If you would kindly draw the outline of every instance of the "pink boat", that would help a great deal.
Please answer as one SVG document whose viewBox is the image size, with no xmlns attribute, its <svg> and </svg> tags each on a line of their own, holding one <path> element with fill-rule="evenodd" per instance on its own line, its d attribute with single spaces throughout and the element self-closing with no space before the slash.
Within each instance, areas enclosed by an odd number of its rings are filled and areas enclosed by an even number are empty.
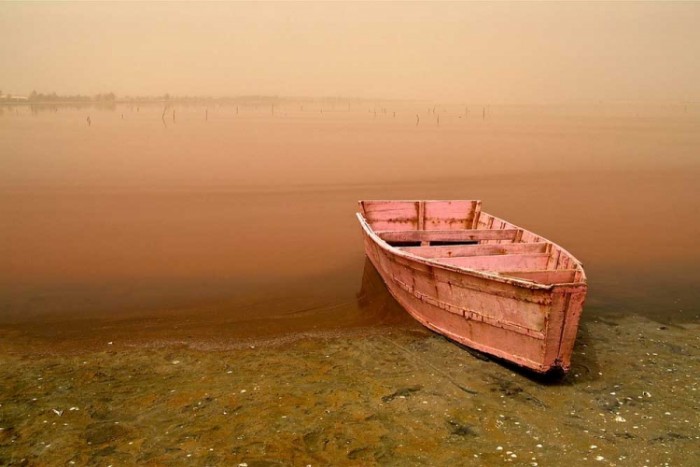
<svg viewBox="0 0 700 467">
<path fill-rule="evenodd" d="M 356 213 L 363 230 L 365 252 L 381 276 L 391 294 L 412 316 L 428 328 L 464 345 L 542 373 L 569 370 L 572 351 L 587 290 L 586 276 L 581 263 L 560 246 L 538 235 L 481 211 L 481 201 L 456 200 L 452 201 L 360 201 L 361 213 Z"/>
</svg>

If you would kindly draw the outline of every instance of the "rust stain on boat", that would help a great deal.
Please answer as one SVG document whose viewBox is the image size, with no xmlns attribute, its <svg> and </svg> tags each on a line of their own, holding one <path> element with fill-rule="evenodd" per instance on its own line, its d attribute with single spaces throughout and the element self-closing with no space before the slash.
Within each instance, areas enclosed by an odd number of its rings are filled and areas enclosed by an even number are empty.
<svg viewBox="0 0 700 467">
<path fill-rule="evenodd" d="M 427 327 L 465 345 L 507 360 L 541 373 L 557 370 L 568 371 L 579 322 L 587 290 L 587 279 L 581 263 L 563 248 L 531 232 L 482 211 L 479 200 L 428 201 L 360 201 L 360 211 L 357 216 L 363 229 L 365 252 L 398 302 L 416 319 Z"/>
</svg>

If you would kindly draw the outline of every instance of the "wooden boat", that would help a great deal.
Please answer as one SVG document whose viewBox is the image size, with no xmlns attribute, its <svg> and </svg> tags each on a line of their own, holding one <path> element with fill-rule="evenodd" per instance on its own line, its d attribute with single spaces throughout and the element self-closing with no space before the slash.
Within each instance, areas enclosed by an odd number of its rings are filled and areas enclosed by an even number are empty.
<svg viewBox="0 0 700 467">
<path fill-rule="evenodd" d="M 361 211 L 357 215 L 363 230 L 365 252 L 381 276 L 391 294 L 416 319 L 427 327 L 459 343 L 542 373 L 569 370 L 572 351 L 587 290 L 586 276 L 581 263 L 560 246 L 538 235 L 482 211 L 480 201 L 458 200 L 454 201 L 359 201 Z"/>
</svg>

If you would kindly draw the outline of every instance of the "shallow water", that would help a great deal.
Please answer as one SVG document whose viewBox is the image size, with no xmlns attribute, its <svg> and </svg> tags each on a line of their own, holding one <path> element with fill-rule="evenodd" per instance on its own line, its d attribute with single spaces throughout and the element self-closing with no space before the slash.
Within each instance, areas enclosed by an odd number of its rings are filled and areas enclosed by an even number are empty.
<svg viewBox="0 0 700 467">
<path fill-rule="evenodd" d="M 439 107 L 440 125 L 424 103 L 393 103 L 367 104 L 287 103 L 274 111 L 255 105 L 209 109 L 207 122 L 200 107 L 176 107 L 176 117 L 161 121 L 162 108 L 119 106 L 111 110 L 86 108 L 31 112 L 27 108 L 3 109 L 0 125 L 0 463 L 58 464 L 165 463 L 329 464 L 442 464 L 476 458 L 488 466 L 506 461 L 521 464 L 697 465 L 697 454 L 700 298 L 698 280 L 700 114 L 671 107 L 490 108 L 486 120 L 450 105 Z M 501 362 L 488 361 L 419 327 L 395 303 L 365 260 L 354 214 L 358 198 L 483 199 L 485 210 L 560 243 L 584 262 L 590 286 L 570 374 L 562 381 L 542 381 Z"/>
</svg>

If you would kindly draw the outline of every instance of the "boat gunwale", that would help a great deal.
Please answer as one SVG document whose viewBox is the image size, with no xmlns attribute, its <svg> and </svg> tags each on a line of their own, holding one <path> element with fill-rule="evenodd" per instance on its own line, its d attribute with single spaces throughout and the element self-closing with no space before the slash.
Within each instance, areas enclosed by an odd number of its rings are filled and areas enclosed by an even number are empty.
<svg viewBox="0 0 700 467">
<path fill-rule="evenodd" d="M 574 282 L 547 284 L 502 275 L 488 271 L 480 270 L 440 263 L 430 258 L 426 258 L 401 250 L 397 247 L 394 247 L 377 235 L 367 220 L 361 212 L 355 213 L 365 231 L 373 241 L 385 250 L 394 255 L 429 266 L 449 270 L 461 274 L 465 274 L 485 279 L 513 285 L 534 290 L 545 290 L 550 291 L 555 288 L 587 286 L 587 278 L 581 262 L 564 248 L 552 241 L 497 217 L 482 211 L 482 214 L 487 214 L 496 220 L 504 222 L 533 235 L 558 248 L 572 260 L 582 274 L 581 280 Z M 416 202 L 419 200 L 387 200 L 383 202 Z M 374 202 L 382 202 L 382 200 L 370 200 Z M 429 201 L 445 201 L 443 200 L 425 200 Z M 458 200 L 462 201 L 477 201 L 475 200 Z M 364 201 L 359 201 L 360 207 Z"/>
</svg>

